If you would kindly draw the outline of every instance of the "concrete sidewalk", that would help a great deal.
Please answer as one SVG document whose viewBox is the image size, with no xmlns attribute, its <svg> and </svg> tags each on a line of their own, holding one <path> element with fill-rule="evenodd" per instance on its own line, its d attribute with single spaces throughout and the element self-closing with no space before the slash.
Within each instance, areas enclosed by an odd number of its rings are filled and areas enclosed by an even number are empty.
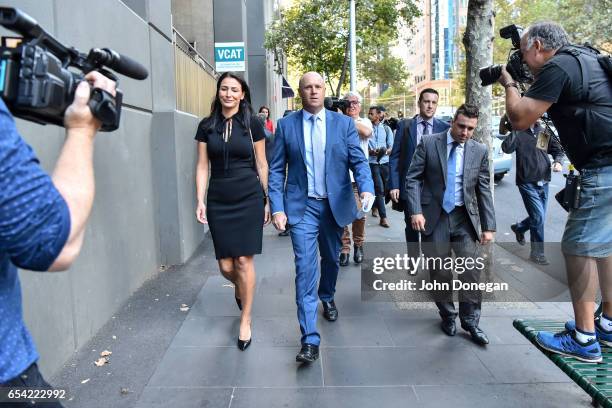
<svg viewBox="0 0 612 408">
<path fill-rule="evenodd" d="M 295 362 L 300 336 L 295 304 L 293 255 L 289 237 L 279 237 L 271 227 L 265 229 L 263 255 L 256 257 L 257 287 L 253 316 L 253 345 L 243 353 L 235 346 L 239 312 L 233 298 L 233 289 L 218 273 L 210 239 L 188 264 L 166 271 L 139 291 L 124 309 L 52 380 L 56 387 L 68 387 L 73 398 L 65 407 L 174 407 L 185 408 L 208 407 L 428 407 L 545 407 L 590 406 L 590 398 L 511 326 L 513 318 L 538 316 L 565 319 L 570 316 L 571 306 L 565 303 L 484 303 L 481 325 L 492 342 L 485 348 L 475 345 L 460 328 L 454 338 L 447 337 L 439 330 L 439 318 L 433 305 L 396 302 L 361 302 L 360 268 L 352 263 L 340 271 L 336 297 L 340 318 L 332 324 L 320 317 L 318 324 L 322 336 L 321 357 L 311 366 L 302 366 Z M 403 216 L 394 212 L 389 218 L 393 228 L 385 229 L 377 225 L 378 219 L 368 218 L 368 242 L 402 241 L 403 237 Z M 522 267 L 526 275 L 538 272 L 515 254 L 508 252 L 503 255 Z M 104 348 L 112 351 L 109 364 L 96 368 L 93 363 Z M 189 305 L 187 313 L 178 310 L 182 302 Z"/>
</svg>

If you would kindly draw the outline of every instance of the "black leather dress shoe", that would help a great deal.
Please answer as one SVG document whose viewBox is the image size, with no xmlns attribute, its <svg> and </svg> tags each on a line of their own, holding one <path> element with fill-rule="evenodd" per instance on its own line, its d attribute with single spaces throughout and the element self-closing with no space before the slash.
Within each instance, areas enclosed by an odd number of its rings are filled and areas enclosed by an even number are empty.
<svg viewBox="0 0 612 408">
<path fill-rule="evenodd" d="M 358 264 L 362 263 L 363 259 L 363 248 L 361 247 L 354 246 L 354 262 Z"/>
<path fill-rule="evenodd" d="M 523 232 L 518 231 L 518 224 L 515 223 L 510 226 L 511 229 L 515 234 L 516 241 L 521 245 L 525 245 L 525 236 Z"/>
<path fill-rule="evenodd" d="M 250 346 L 252 337 L 251 339 L 245 340 L 238 339 L 237 343 L 237 347 L 242 351 L 244 351 Z"/>
<path fill-rule="evenodd" d="M 483 346 L 487 344 L 489 344 L 489 340 L 485 333 L 478 327 L 477 326 L 465 327 L 462 324 L 462 328 L 470 333 L 470 335 L 473 341 L 478 344 Z"/>
<path fill-rule="evenodd" d="M 323 309 L 323 315 L 325 319 L 331 322 L 336 321 L 338 317 L 338 311 L 334 301 L 332 300 L 333 301 L 329 302 L 322 301 Z"/>
<path fill-rule="evenodd" d="M 319 356 L 319 346 L 306 343 L 303 344 L 299 353 L 297 354 L 296 359 L 297 362 L 310 363 L 315 361 Z"/>
<path fill-rule="evenodd" d="M 339 265 L 342 266 L 347 266 L 349 263 L 349 253 L 340 253 L 339 261 Z"/>
<path fill-rule="evenodd" d="M 441 328 L 443 332 L 449 336 L 455 336 L 456 332 L 456 324 L 454 318 L 453 320 L 447 319 L 448 320 L 443 320 L 440 325 Z"/>
</svg>

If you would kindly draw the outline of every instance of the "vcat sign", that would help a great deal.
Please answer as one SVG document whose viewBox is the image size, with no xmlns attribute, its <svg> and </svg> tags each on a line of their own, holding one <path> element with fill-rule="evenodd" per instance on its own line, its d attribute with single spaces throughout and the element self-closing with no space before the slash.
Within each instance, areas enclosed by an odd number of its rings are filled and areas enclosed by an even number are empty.
<svg viewBox="0 0 612 408">
<path fill-rule="evenodd" d="M 217 72 L 236 71 L 245 71 L 245 55 L 244 42 L 231 42 L 227 43 L 215 43 L 215 63 Z"/>
</svg>

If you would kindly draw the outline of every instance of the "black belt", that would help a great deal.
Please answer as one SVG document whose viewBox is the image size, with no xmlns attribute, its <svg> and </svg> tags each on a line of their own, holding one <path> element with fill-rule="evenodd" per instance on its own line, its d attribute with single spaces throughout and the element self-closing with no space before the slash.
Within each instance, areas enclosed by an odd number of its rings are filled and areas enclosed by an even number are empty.
<svg viewBox="0 0 612 408">
<path fill-rule="evenodd" d="M 322 197 L 308 196 L 309 199 L 313 199 L 319 201 L 326 200 L 329 198 L 325 197 Z"/>
</svg>

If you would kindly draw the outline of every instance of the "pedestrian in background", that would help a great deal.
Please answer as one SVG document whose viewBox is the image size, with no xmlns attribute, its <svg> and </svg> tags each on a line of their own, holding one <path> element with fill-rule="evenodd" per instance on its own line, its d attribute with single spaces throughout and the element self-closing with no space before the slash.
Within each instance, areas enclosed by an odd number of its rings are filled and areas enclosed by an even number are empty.
<svg viewBox="0 0 612 408">
<path fill-rule="evenodd" d="M 387 218 L 385 203 L 385 194 L 388 188 L 389 166 L 389 155 L 391 152 L 393 144 L 393 133 L 390 127 L 380 121 L 381 113 L 380 108 L 376 106 L 371 106 L 367 115 L 373 126 L 373 136 L 368 140 L 369 159 L 369 163 L 375 187 L 376 199 L 372 211 L 372 217 L 380 217 L 379 225 L 386 228 L 390 228 Z"/>
<path fill-rule="evenodd" d="M 273 121 L 270 118 L 270 111 L 268 107 L 266 106 L 261 106 L 258 113 L 261 113 L 265 115 L 265 125 L 264 127 L 273 134 L 275 130 Z"/>
<path fill-rule="evenodd" d="M 270 213 L 267 201 L 268 167 L 265 154 L 265 132 L 259 121 L 254 117 L 250 102 L 250 93 L 247 83 L 239 76 L 226 72 L 217 80 L 217 90 L 211 109 L 211 114 L 199 123 L 195 138 L 198 142 L 198 158 L 196 172 L 196 186 L 197 200 L 196 219 L 209 226 L 221 274 L 235 285 L 235 301 L 242 311 L 237 346 L 243 351 L 251 344 L 251 313 L 255 287 L 254 254 L 261 254 L 263 225 L 270 222 Z M 210 182 L 208 177 L 210 164 Z"/>
<path fill-rule="evenodd" d="M 449 124 L 433 117 L 437 109 L 439 95 L 435 89 L 427 88 L 420 92 L 418 101 L 419 113 L 412 118 L 400 121 L 395 135 L 393 148 L 389 160 L 389 180 L 390 196 L 393 201 L 392 208 L 404 213 L 406 243 L 418 242 L 418 234 L 411 226 L 411 216 L 406 203 L 408 199 L 405 188 L 406 173 L 410 165 L 415 151 L 423 135 L 435 134 L 445 131 L 449 128 Z"/>
<path fill-rule="evenodd" d="M 549 154 L 553 156 L 554 161 L 552 167 L 553 171 L 558 172 L 562 170 L 561 162 L 564 156 L 562 149 L 555 137 L 550 138 L 546 151 L 538 148 L 536 144 L 538 137 L 545 129 L 537 122 L 525 130 L 513 130 L 502 143 L 501 148 L 506 153 L 516 152 L 516 183 L 527 211 L 528 216 L 520 222 L 511 225 L 511 229 L 515 234 L 517 242 L 521 245 L 525 245 L 525 232 L 530 231 L 531 250 L 529 259 L 536 264 L 545 265 L 549 263 L 544 252 L 544 227 L 549 189 L 549 183 L 551 179 L 551 164 L 549 158 Z"/>
<path fill-rule="evenodd" d="M 354 253 L 353 258 L 354 262 L 358 264 L 363 261 L 363 244 L 365 240 L 366 215 L 364 212 L 361 218 L 355 219 L 352 223 L 350 231 L 348 226 L 344 226 L 344 231 L 342 237 L 342 247 L 339 261 L 341 266 L 347 266 L 349 262 L 351 243 L 351 231 L 352 235 Z M 372 135 L 373 128 L 370 120 L 360 117 L 362 96 L 359 93 L 350 91 L 343 98 L 348 101 L 348 106 L 345 114 L 353 119 L 359 138 L 359 143 L 366 159 L 368 156 L 368 142 Z M 349 171 L 354 193 L 357 208 L 361 210 L 361 203 L 358 186 L 353 176 L 353 173 Z"/>
</svg>

